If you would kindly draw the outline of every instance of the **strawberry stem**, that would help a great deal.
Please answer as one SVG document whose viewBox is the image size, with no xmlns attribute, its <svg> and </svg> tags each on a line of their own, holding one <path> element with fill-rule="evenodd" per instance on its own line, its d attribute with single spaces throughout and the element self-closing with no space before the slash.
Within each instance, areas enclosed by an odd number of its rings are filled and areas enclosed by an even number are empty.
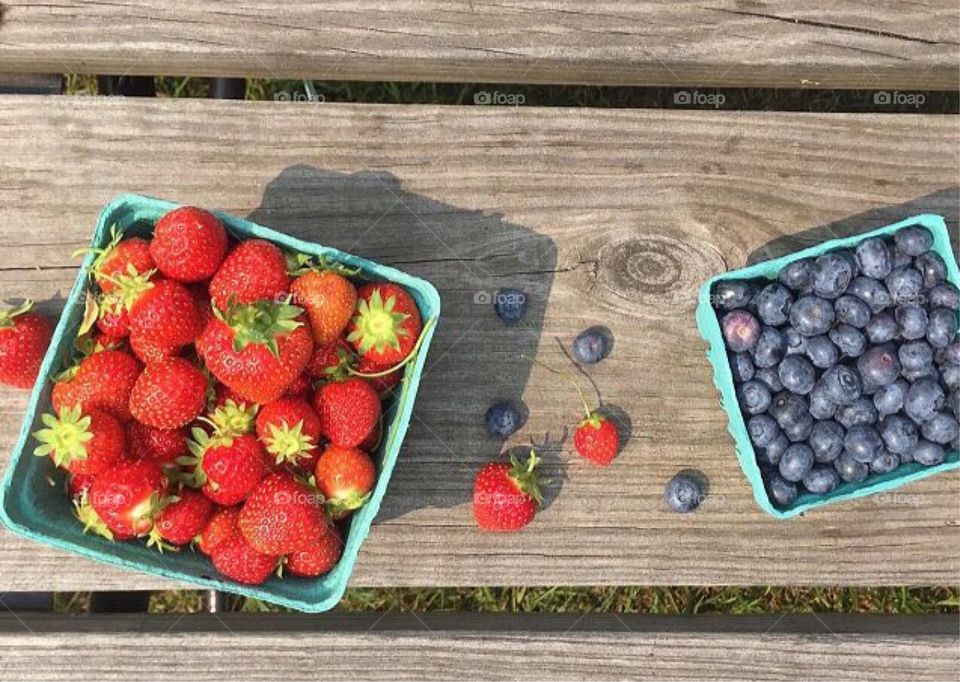
<svg viewBox="0 0 960 682">
<path fill-rule="evenodd" d="M 554 368 L 533 357 L 520 354 L 522 358 L 531 360 L 545 369 L 555 374 L 560 376 L 573 386 L 576 390 L 580 398 L 584 408 L 587 420 L 591 419 L 593 414 L 582 390 L 578 384 L 569 373 Z"/>
<path fill-rule="evenodd" d="M 13 326 L 13 321 L 16 317 L 29 311 L 33 305 L 33 301 L 29 299 L 25 299 L 22 303 L 12 308 L 5 310 L 0 310 L 0 328 L 11 327 Z"/>
</svg>

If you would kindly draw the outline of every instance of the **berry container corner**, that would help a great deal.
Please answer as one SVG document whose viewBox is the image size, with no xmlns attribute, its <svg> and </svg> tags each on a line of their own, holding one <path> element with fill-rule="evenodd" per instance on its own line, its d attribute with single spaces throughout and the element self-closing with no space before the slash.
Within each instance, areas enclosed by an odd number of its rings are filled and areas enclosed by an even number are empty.
<svg viewBox="0 0 960 682">
<path fill-rule="evenodd" d="M 921 214 L 869 232 L 850 237 L 831 240 L 800 251 L 738 270 L 727 272 L 709 279 L 700 290 L 696 316 L 699 332 L 708 345 L 707 358 L 713 369 L 713 381 L 720 393 L 721 405 L 728 417 L 728 430 L 733 438 L 738 462 L 751 486 L 755 500 L 765 512 L 779 519 L 786 519 L 823 505 L 889 491 L 907 483 L 945 471 L 960 468 L 960 452 L 950 451 L 942 463 L 928 468 L 914 461 L 887 474 L 871 477 L 865 484 L 845 483 L 826 495 L 801 494 L 790 508 L 777 508 L 768 496 L 735 392 L 734 382 L 717 315 L 711 304 L 711 292 L 715 283 L 726 280 L 759 279 L 775 280 L 780 270 L 790 262 L 846 247 L 853 247 L 866 238 L 889 235 L 908 226 L 925 227 L 933 236 L 933 248 L 943 259 L 946 265 L 946 279 L 960 288 L 960 275 L 944 219 L 936 214 Z"/>
<path fill-rule="evenodd" d="M 275 578 L 257 587 L 242 585 L 218 576 L 206 557 L 189 549 L 161 554 L 139 542 L 112 542 L 84 532 L 48 458 L 33 457 L 31 433 L 39 427 L 41 414 L 50 410 L 51 377 L 57 374 L 70 358 L 72 345 L 84 311 L 84 297 L 93 255 L 87 255 L 71 290 L 30 398 L 23 423 L 0 488 L 0 518 L 11 530 L 32 540 L 126 569 L 139 571 L 206 588 L 236 593 L 302 611 L 319 612 L 334 607 L 343 594 L 361 546 L 380 507 L 406 431 L 431 340 L 440 312 L 440 297 L 433 284 L 386 266 L 315 243 L 307 242 L 224 213 L 216 213 L 230 233 L 239 238 L 263 238 L 284 248 L 326 258 L 360 270 L 360 275 L 367 280 L 393 282 L 404 286 L 414 298 L 425 322 L 432 319 L 416 358 L 406 368 L 400 393 L 385 414 L 386 434 L 377 453 L 372 453 L 379 474 L 369 502 L 352 516 L 341 561 L 331 572 L 317 579 Z M 147 234 L 156 220 L 179 204 L 140 195 L 121 195 L 103 209 L 92 238 L 93 247 L 103 247 L 110 241 L 110 227 L 115 223 L 134 236 Z M 58 485 L 51 485 L 52 473 Z"/>
</svg>

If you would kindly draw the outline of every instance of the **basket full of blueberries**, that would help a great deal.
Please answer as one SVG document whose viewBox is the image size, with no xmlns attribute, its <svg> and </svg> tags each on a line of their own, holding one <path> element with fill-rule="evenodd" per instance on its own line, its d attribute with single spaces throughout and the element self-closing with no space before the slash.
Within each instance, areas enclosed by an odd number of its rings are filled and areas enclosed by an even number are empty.
<svg viewBox="0 0 960 682">
<path fill-rule="evenodd" d="M 710 346 L 708 352 L 740 461 L 762 509 L 783 519 L 822 504 L 878 492 L 960 465 L 960 347 L 958 321 L 960 276 L 944 221 L 940 216 L 923 215 L 856 237 L 835 240 L 780 258 L 715 277 L 704 285 L 697 313 L 699 328 Z"/>
</svg>

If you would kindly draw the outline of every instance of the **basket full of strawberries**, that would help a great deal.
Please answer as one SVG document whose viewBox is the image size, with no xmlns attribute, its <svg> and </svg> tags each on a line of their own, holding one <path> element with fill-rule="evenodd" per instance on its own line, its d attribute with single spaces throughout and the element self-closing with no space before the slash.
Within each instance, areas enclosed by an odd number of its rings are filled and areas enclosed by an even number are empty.
<svg viewBox="0 0 960 682">
<path fill-rule="evenodd" d="M 26 371 L 37 375 L 24 423 L 0 492 L 0 515 L 10 529 L 36 540 L 116 565 L 202 586 L 240 593 L 306 611 L 329 610 L 342 595 L 360 547 L 377 512 L 402 443 L 441 303 L 433 285 L 388 267 L 274 231 L 235 217 L 137 195 L 124 195 L 104 209 L 79 274 L 41 364 Z M 16 309 L 0 320 L 24 347 L 36 322 Z M 4 381 L 29 387 L 30 377 Z"/>
</svg>

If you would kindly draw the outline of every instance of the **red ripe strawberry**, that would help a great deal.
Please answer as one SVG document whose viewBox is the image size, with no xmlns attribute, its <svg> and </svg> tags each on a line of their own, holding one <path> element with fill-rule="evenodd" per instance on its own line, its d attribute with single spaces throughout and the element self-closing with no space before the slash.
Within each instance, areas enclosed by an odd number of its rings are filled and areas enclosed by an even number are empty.
<svg viewBox="0 0 960 682">
<path fill-rule="evenodd" d="M 371 384 L 360 378 L 354 377 L 344 381 L 332 382 L 324 385 L 315 393 L 314 406 L 320 418 L 323 435 L 334 444 L 346 447 L 356 447 L 366 439 L 379 422 L 382 412 L 379 396 Z"/>
<path fill-rule="evenodd" d="M 126 455 L 126 439 L 123 426 L 114 416 L 102 410 L 92 409 L 84 416 L 78 406 L 65 409 L 59 417 L 49 414 L 42 414 L 41 420 L 45 427 L 32 434 L 40 443 L 33 452 L 38 456 L 49 455 L 57 466 L 75 474 L 96 474 L 117 462 Z"/>
<path fill-rule="evenodd" d="M 298 398 L 308 402 L 312 401 L 313 395 L 313 389 L 311 381 L 305 371 L 299 375 L 287 388 L 282 397 L 294 398 Z"/>
<path fill-rule="evenodd" d="M 122 339 L 128 336 L 130 332 L 130 323 L 129 312 L 123 305 L 117 294 L 102 295 L 98 305 L 99 312 L 96 321 L 97 329 L 110 339 Z"/>
<path fill-rule="evenodd" d="M 379 395 L 383 396 L 400 383 L 403 377 L 404 372 L 403 368 L 398 369 L 382 374 L 380 369 L 366 357 L 361 357 L 356 366 L 355 370 L 358 374 L 370 382 Z"/>
<path fill-rule="evenodd" d="M 195 487 L 199 487 L 208 498 L 220 505 L 228 506 L 240 503 L 253 491 L 266 474 L 265 453 L 254 435 L 209 435 L 199 427 L 192 429 L 193 439 L 187 442 L 193 457 L 182 458 L 179 463 L 186 467 L 192 467 L 191 482 Z"/>
<path fill-rule="evenodd" d="M 32 306 L 32 302 L 28 300 L 11 310 L 0 311 L 0 383 L 18 388 L 31 388 L 36 381 L 39 370 L 53 333 L 53 323 L 47 318 L 41 315 L 28 312 Z"/>
<path fill-rule="evenodd" d="M 382 441 L 383 431 L 383 421 L 382 419 L 377 422 L 376 426 L 358 447 L 361 450 L 365 452 L 370 453 L 377 451 Z"/>
<path fill-rule="evenodd" d="M 213 513 L 201 531 L 195 538 L 197 548 L 203 553 L 209 556 L 225 541 L 234 537 L 241 536 L 238 524 L 240 511 L 239 507 L 220 508 Z"/>
<path fill-rule="evenodd" d="M 147 366 L 136 381 L 130 394 L 129 405 L 130 411 L 140 423 L 160 429 L 176 429 L 188 423 L 201 414 L 205 406 L 208 383 L 206 378 L 196 366 L 181 358 L 168 358 Z"/>
<path fill-rule="evenodd" d="M 216 569 L 226 577 L 243 584 L 257 585 L 265 582 L 276 569 L 278 565 L 278 557 L 258 553 L 244 538 L 241 534 L 224 541 L 219 545 L 211 556 L 212 563 Z"/>
<path fill-rule="evenodd" d="M 186 206 L 169 211 L 156 222 L 153 239 L 150 245 L 150 253 L 161 273 L 169 278 L 186 283 L 198 282 L 212 277 L 223 261 L 227 247 L 227 233 L 219 219 L 211 213 L 195 207 Z"/>
<path fill-rule="evenodd" d="M 90 488 L 89 497 L 91 505 L 109 529 L 118 537 L 142 536 L 150 532 L 156 515 L 161 508 L 162 498 L 169 482 L 157 464 L 148 460 L 125 461 L 101 471 Z"/>
<path fill-rule="evenodd" d="M 595 412 L 590 412 L 588 416 L 579 422 L 574 432 L 574 445 L 577 452 L 586 459 L 594 463 L 604 466 L 608 465 L 619 452 L 619 434 L 617 428 L 611 420 Z"/>
<path fill-rule="evenodd" d="M 249 305 L 233 305 L 225 312 L 215 311 L 216 318 L 209 323 L 197 341 L 197 350 L 212 375 L 242 397 L 261 404 L 272 402 L 282 396 L 287 387 L 301 374 L 309 360 L 313 349 L 313 342 L 309 331 L 298 318 L 302 309 L 287 304 L 262 301 Z"/>
<path fill-rule="evenodd" d="M 150 253 L 150 244 L 146 239 L 135 237 L 122 240 L 122 233 L 114 226 L 110 243 L 104 249 L 84 249 L 79 252 L 92 251 L 97 255 L 90 270 L 94 280 L 104 293 L 110 293 L 119 288 L 115 278 L 121 275 L 145 274 L 155 269 L 155 264 Z"/>
<path fill-rule="evenodd" d="M 317 461 L 315 472 L 316 485 L 326 499 L 328 509 L 334 519 L 339 519 L 365 504 L 376 481 L 376 468 L 370 457 L 359 449 L 329 445 Z"/>
<path fill-rule="evenodd" d="M 354 314 L 357 303 L 357 291 L 353 284 L 341 274 L 332 270 L 310 270 L 294 280 L 290 289 L 297 305 L 306 309 L 316 344 L 323 345 L 333 343 L 339 338 Z"/>
<path fill-rule="evenodd" d="M 158 278 L 151 281 L 143 275 L 133 276 L 122 276 L 117 280 L 122 284 L 118 293 L 129 313 L 130 339 L 132 347 L 142 361 L 149 363 L 174 354 L 181 348 L 193 342 L 202 330 L 202 320 L 195 300 L 187 288 L 174 280 Z"/>
<path fill-rule="evenodd" d="M 162 550 L 166 543 L 173 545 L 184 545 L 191 541 L 204 528 L 214 509 L 213 503 L 199 491 L 183 488 L 157 513 L 147 546 L 156 545 Z"/>
<path fill-rule="evenodd" d="M 360 287 L 358 291 L 359 300 L 356 314 L 349 325 L 347 339 L 361 356 L 366 357 L 374 367 L 385 369 L 398 364 L 407 359 L 417 342 L 423 327 L 419 311 L 413 298 L 399 285 L 388 283 L 370 283 Z"/>
<path fill-rule="evenodd" d="M 60 381 L 54 386 L 53 399 L 54 407 L 58 414 L 62 412 L 62 408 L 77 405 L 84 413 L 97 408 L 108 411 L 123 422 L 129 421 L 131 417 L 129 402 L 134 385 L 141 373 L 141 365 L 135 358 L 126 352 L 115 350 L 102 350 L 86 357 L 80 363 L 67 386 L 59 387 Z"/>
<path fill-rule="evenodd" d="M 289 553 L 286 558 L 285 565 L 293 575 L 304 577 L 317 577 L 326 573 L 333 569 L 339 560 L 342 553 L 343 544 L 339 534 L 335 528 L 324 526 L 318 537 L 306 548 Z"/>
<path fill-rule="evenodd" d="M 287 264 L 283 252 L 272 243 L 257 238 L 242 242 L 228 254 L 211 281 L 209 290 L 211 299 L 218 309 L 225 310 L 231 300 L 238 304 L 249 304 L 261 300 L 278 300 L 289 291 L 291 279 L 287 272 Z"/>
<path fill-rule="evenodd" d="M 90 487 L 95 479 L 95 475 L 91 474 L 69 474 L 67 481 L 67 488 L 68 496 L 74 500 L 78 500 L 86 495 Z"/>
<path fill-rule="evenodd" d="M 320 494 L 297 481 L 288 473 L 278 473 L 266 477 L 249 496 L 242 506 L 239 519 L 241 533 L 254 549 L 263 554 L 281 555 L 309 547 L 324 529 L 326 522 Z"/>
<path fill-rule="evenodd" d="M 347 367 L 351 367 L 356 363 L 352 348 L 345 340 L 341 338 L 329 344 L 315 347 L 305 372 L 313 379 L 322 379 L 327 380 L 347 377 Z"/>
<path fill-rule="evenodd" d="M 177 458 L 189 454 L 187 446 L 188 433 L 186 428 L 174 429 L 161 429 L 149 426 L 133 421 L 127 425 L 127 438 L 129 454 L 134 458 L 142 458 L 151 459 L 162 466 L 175 466 Z"/>
<path fill-rule="evenodd" d="M 521 529 L 532 521 L 542 500 L 537 476 L 535 470 L 541 459 L 532 450 L 529 459 L 525 464 L 520 464 L 512 455 L 510 464 L 499 462 L 488 463 L 478 473 L 474 482 L 473 501 L 473 512 L 476 523 L 482 530 L 511 532 Z"/>
<path fill-rule="evenodd" d="M 288 464 L 307 471 L 312 471 L 316 458 L 315 452 L 321 437 L 320 420 L 313 408 L 304 400 L 297 398 L 282 398 L 262 407 L 256 419 L 256 432 L 261 443 L 277 465 Z"/>
<path fill-rule="evenodd" d="M 127 529 L 117 533 L 112 532 L 90 503 L 90 493 L 88 489 L 73 499 L 75 517 L 83 524 L 83 533 L 91 532 L 109 540 L 128 540 L 137 537 Z"/>
</svg>

